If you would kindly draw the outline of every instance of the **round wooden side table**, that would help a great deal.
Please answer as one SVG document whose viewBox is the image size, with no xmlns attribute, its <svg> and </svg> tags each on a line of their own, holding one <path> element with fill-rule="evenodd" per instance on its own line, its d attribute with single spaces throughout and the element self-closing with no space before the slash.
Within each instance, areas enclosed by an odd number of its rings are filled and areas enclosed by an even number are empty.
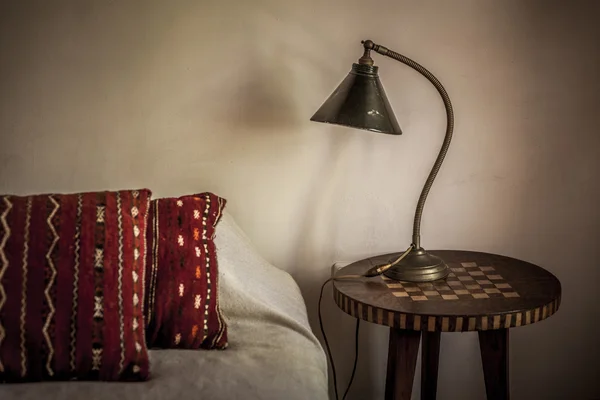
<svg viewBox="0 0 600 400">
<path fill-rule="evenodd" d="M 468 251 L 432 251 L 443 259 L 452 271 L 446 279 L 428 283 L 414 283 L 395 281 L 384 276 L 334 281 L 334 300 L 343 311 L 356 318 L 390 327 L 385 399 L 410 399 L 411 395 L 419 345 L 422 336 L 422 358 L 421 399 L 436 399 L 438 364 L 441 332 L 457 332 L 478 331 L 487 399 L 509 399 L 509 329 L 538 322 L 552 316 L 559 308 L 561 296 L 561 284 L 555 276 L 541 267 L 519 260 L 499 255 Z M 399 253 L 383 255 L 355 262 L 341 269 L 335 276 L 365 273 L 372 266 L 385 263 L 399 255 Z"/>
</svg>

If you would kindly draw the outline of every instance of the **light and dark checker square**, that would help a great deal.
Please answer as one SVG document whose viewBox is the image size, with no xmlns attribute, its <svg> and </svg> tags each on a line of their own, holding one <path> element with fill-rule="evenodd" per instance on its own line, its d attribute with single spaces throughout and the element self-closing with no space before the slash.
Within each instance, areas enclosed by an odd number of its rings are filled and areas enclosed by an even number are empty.
<svg viewBox="0 0 600 400">
<path fill-rule="evenodd" d="M 493 266 L 480 266 L 473 262 L 464 262 L 459 264 L 450 264 L 450 274 L 446 279 L 433 282 L 416 283 L 396 281 L 383 276 L 382 278 L 394 296 L 402 298 L 409 298 L 414 301 L 441 300 L 464 300 L 498 298 L 512 298 L 520 296 L 503 277 L 499 275 Z"/>
</svg>

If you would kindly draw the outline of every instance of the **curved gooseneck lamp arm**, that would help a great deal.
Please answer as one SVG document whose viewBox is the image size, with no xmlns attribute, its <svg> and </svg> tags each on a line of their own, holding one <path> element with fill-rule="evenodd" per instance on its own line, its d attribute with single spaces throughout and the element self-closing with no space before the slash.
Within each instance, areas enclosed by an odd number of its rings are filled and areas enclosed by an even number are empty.
<svg viewBox="0 0 600 400">
<path fill-rule="evenodd" d="M 445 89 L 438 79 L 430 72 L 418 63 L 407 57 L 376 44 L 369 40 L 362 41 L 365 49 L 365 53 L 358 63 L 373 64 L 369 54 L 370 50 L 398 61 L 414 69 L 430 81 L 436 88 L 442 98 L 447 116 L 447 124 L 446 131 L 442 146 L 420 195 L 417 205 L 414 218 L 412 239 L 413 245 L 416 249 L 420 249 L 420 229 L 422 216 L 424 207 L 428 194 L 439 171 L 449 148 L 453 133 L 454 125 L 454 119 L 453 108 L 449 97 Z"/>
</svg>

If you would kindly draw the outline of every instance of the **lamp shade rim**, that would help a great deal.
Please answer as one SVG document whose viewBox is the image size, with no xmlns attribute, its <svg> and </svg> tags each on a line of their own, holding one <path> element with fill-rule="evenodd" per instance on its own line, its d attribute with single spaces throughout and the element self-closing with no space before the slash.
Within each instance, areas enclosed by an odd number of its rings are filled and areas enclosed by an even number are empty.
<svg viewBox="0 0 600 400">
<path fill-rule="evenodd" d="M 367 131 L 375 133 L 393 135 L 402 135 L 403 133 L 401 129 L 391 130 L 383 130 L 375 128 L 368 128 L 360 126 L 357 126 L 341 122 L 324 120 L 319 119 L 314 116 L 310 118 L 310 121 L 323 123 L 327 124 L 340 126 L 352 128 L 364 131 Z"/>
</svg>

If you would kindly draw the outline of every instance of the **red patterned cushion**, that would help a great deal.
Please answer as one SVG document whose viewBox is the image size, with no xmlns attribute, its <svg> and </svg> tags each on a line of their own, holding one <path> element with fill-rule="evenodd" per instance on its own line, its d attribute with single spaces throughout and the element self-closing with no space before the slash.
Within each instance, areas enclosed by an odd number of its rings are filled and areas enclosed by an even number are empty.
<svg viewBox="0 0 600 400">
<path fill-rule="evenodd" d="M 143 311 L 147 214 L 151 192 L 144 190 L 66 194 L 49 194 L 26 196 L 0 196 L 0 382 L 80 379 L 81 380 L 145 380 L 148 376 L 149 363 L 145 338 Z"/>
<path fill-rule="evenodd" d="M 215 228 L 222 214 L 226 201 L 210 192 L 177 198 L 167 198 L 152 200 L 150 213 L 153 226 L 148 227 L 149 247 L 149 270 L 146 290 L 147 296 L 146 303 L 147 340 L 150 347 L 166 348 L 205 349 L 223 349 L 227 347 L 227 328 L 218 307 L 218 267 L 214 240 Z"/>
</svg>

